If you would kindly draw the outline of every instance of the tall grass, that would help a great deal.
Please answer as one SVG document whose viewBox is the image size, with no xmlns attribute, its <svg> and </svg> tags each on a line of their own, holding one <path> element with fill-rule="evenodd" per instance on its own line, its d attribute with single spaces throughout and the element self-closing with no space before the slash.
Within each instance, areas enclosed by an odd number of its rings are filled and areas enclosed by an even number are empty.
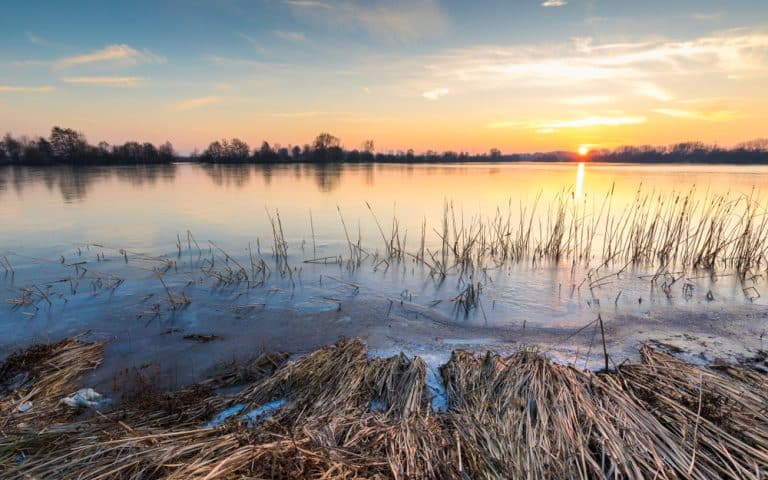
<svg viewBox="0 0 768 480">
<path fill-rule="evenodd" d="M 698 194 L 695 189 L 682 193 L 645 192 L 641 187 L 627 205 L 616 205 L 613 188 L 600 198 L 577 198 L 572 190 L 561 191 L 542 208 L 540 195 L 529 205 L 521 204 L 514 210 L 510 202 L 505 208 L 498 207 L 492 216 L 474 216 L 468 219 L 449 202 L 445 202 L 442 218 L 437 219 L 437 228 L 430 229 L 424 221 L 419 250 L 408 255 L 428 267 L 433 275 L 444 276 L 449 273 L 470 274 L 479 267 L 524 262 L 538 263 L 567 261 L 587 268 L 641 266 L 652 269 L 660 274 L 676 271 L 701 271 L 715 274 L 727 270 L 735 272 L 744 280 L 749 273 L 768 267 L 768 217 L 765 206 L 757 194 L 741 195 Z M 393 217 L 391 231 L 386 233 L 369 205 L 384 243 L 384 254 L 389 258 L 402 258 L 403 254 L 401 222 Z M 425 233 L 432 231 L 432 238 L 424 238 Z"/>
</svg>

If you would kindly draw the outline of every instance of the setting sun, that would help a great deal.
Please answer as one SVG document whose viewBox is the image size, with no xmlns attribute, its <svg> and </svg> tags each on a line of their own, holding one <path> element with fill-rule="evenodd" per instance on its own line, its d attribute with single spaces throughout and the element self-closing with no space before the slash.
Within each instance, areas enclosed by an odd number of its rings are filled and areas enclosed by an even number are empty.
<svg viewBox="0 0 768 480">
<path fill-rule="evenodd" d="M 583 157 L 584 156 L 585 156 L 588 154 L 590 150 L 588 146 L 580 146 L 578 149 L 578 154 Z"/>
</svg>

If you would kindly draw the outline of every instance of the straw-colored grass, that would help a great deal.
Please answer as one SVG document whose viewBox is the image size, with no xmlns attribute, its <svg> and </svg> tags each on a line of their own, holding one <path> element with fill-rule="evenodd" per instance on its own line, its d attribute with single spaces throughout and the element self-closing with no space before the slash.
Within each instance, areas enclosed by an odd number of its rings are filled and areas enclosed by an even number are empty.
<svg viewBox="0 0 768 480">
<path fill-rule="evenodd" d="M 38 427 L 42 425 L 50 425 L 54 419 L 68 419 L 67 409 L 58 408 L 60 400 L 76 391 L 76 382 L 84 373 L 97 367 L 101 363 L 104 345 L 100 343 L 85 343 L 75 339 L 67 339 L 51 344 L 35 345 L 25 350 L 11 354 L 0 366 L 0 430 L 20 425 L 27 427 Z M 32 407 L 25 412 L 23 405 L 31 403 Z"/>
<path fill-rule="evenodd" d="M 593 373 L 554 363 L 535 351 L 525 350 L 504 359 L 495 353 L 480 355 L 458 350 L 441 370 L 447 393 L 448 412 L 433 413 L 426 384 L 426 364 L 420 359 L 400 355 L 388 358 L 371 358 L 360 340 L 346 339 L 285 364 L 285 355 L 261 357 L 244 369 L 232 369 L 202 384 L 178 392 L 128 399 L 109 412 L 66 418 L 67 422 L 33 428 L 9 422 L 0 434 L 0 470 L 2 478 L 153 479 L 329 478 L 459 479 L 546 478 L 592 479 L 763 478 L 768 470 L 765 376 L 741 366 L 697 367 L 647 347 L 642 347 L 643 363 L 621 365 L 616 371 Z M 62 380 L 40 379 L 36 398 L 57 397 Z M 235 405 L 241 410 L 218 427 L 204 426 L 216 413 Z M 87 344 L 69 341 L 60 344 L 59 358 L 70 358 L 72 351 L 82 354 Z M 227 399 L 214 392 L 216 386 L 245 384 L 239 394 Z M 282 401 L 269 417 L 244 415 L 277 400 Z M 33 350 L 8 359 L 49 359 Z M 3 402 L 19 393 L 4 391 Z"/>
</svg>

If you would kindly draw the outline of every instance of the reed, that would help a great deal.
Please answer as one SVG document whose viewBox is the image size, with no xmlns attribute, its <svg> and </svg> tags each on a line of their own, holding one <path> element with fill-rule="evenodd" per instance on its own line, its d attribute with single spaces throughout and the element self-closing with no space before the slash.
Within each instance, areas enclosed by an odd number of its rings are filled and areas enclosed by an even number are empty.
<svg viewBox="0 0 768 480">
<path fill-rule="evenodd" d="M 440 370 L 447 397 L 447 411 L 437 414 L 431 409 L 425 362 L 416 357 L 371 358 L 360 340 L 345 339 L 288 363 L 285 353 L 264 354 L 245 364 L 227 364 L 211 379 L 175 392 L 160 392 L 141 383 L 110 411 L 75 416 L 56 401 L 87 371 L 99 364 L 103 345 L 67 340 L 52 345 L 32 347 L 9 357 L 0 368 L 0 402 L 12 408 L 22 398 L 33 398 L 35 407 L 25 414 L 4 407 L 0 440 L 0 468 L 4 478 L 159 479 L 306 478 L 489 478 L 641 479 L 646 478 L 762 478 L 768 466 L 768 425 L 763 414 L 768 392 L 764 374 L 740 365 L 695 366 L 647 346 L 641 347 L 642 363 L 624 363 L 615 370 L 596 373 L 555 363 L 531 348 L 506 357 L 490 352 L 483 355 L 457 350 Z M 242 390 L 232 398 L 221 397 L 213 389 L 241 384 Z M 205 426 L 223 408 L 235 412 L 230 418 Z M 10 386 L 7 381 L 26 371 L 30 378 Z"/>
</svg>

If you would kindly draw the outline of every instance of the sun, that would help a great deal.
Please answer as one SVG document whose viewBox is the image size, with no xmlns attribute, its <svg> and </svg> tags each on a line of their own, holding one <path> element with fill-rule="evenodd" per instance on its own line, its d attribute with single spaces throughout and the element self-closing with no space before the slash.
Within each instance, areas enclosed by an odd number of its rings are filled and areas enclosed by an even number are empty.
<svg viewBox="0 0 768 480">
<path fill-rule="evenodd" d="M 578 154 L 583 157 L 587 155 L 590 151 L 589 147 L 585 145 L 583 145 L 578 148 Z"/>
</svg>

